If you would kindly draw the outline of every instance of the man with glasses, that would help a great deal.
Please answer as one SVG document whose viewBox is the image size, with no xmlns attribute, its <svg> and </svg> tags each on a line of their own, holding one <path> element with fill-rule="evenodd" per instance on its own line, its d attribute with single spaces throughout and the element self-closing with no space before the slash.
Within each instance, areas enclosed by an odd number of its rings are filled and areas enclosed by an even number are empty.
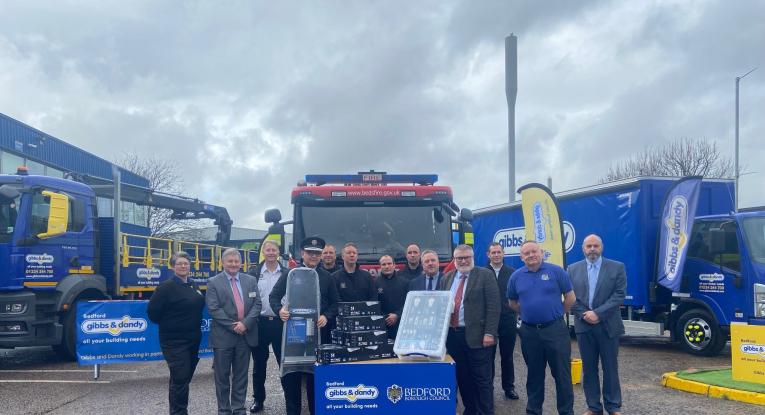
<svg viewBox="0 0 765 415">
<path fill-rule="evenodd" d="M 439 288 L 450 292 L 454 307 L 451 315 L 446 347 L 456 364 L 457 385 L 464 408 L 464 414 L 494 414 L 493 377 L 493 358 L 500 314 L 499 293 L 494 273 L 484 268 L 475 268 L 473 247 L 466 245 L 459 245 L 453 250 L 456 269 L 446 274 L 441 280 Z"/>
<path fill-rule="evenodd" d="M 321 344 L 330 343 L 330 335 L 327 326 L 329 322 L 334 320 L 337 313 L 338 301 L 338 295 L 333 277 L 324 270 L 318 267 L 325 242 L 321 237 L 310 237 L 304 239 L 301 243 L 302 266 L 316 270 L 319 277 L 320 301 L 320 315 L 317 321 L 317 325 L 320 331 Z M 303 375 L 306 379 L 307 398 L 310 414 L 314 414 L 314 375 L 300 372 L 292 372 L 282 377 L 281 382 L 285 395 L 286 411 L 288 415 L 299 415 L 301 411 L 301 387 Z M 272 310 L 278 314 L 282 320 L 286 322 L 290 315 L 288 307 L 282 307 L 281 301 L 286 293 L 287 281 L 287 275 L 283 275 L 277 282 L 271 292 L 269 299 Z"/>
</svg>

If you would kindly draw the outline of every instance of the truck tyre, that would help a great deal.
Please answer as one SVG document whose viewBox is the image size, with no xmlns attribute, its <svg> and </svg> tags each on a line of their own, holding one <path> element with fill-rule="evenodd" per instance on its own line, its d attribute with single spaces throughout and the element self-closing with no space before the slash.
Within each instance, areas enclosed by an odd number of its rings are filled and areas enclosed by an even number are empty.
<svg viewBox="0 0 765 415">
<path fill-rule="evenodd" d="M 710 313 L 702 309 L 691 309 L 682 314 L 677 323 L 676 329 L 677 337 L 682 348 L 688 353 L 700 356 L 711 356 L 716 355 L 720 352 L 727 342 L 719 326 Z"/>
<path fill-rule="evenodd" d="M 54 351 L 61 357 L 66 360 L 72 361 L 76 360 L 76 339 L 75 318 L 75 309 L 70 309 L 63 315 L 61 320 L 63 325 L 62 332 L 62 340 L 60 344 L 53 346 Z"/>
</svg>

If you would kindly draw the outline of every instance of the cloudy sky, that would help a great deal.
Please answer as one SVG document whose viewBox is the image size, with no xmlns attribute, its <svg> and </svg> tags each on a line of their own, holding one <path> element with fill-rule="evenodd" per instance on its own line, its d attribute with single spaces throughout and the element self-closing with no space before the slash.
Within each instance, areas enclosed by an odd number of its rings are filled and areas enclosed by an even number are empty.
<svg viewBox="0 0 765 415">
<path fill-rule="evenodd" d="M 734 154 L 734 78 L 758 66 L 741 84 L 741 161 L 749 173 L 741 178 L 742 206 L 765 204 L 765 1 L 443 1 L 97 1 L 1 2 L 0 6 L 0 111 L 111 161 L 127 152 L 178 160 L 188 195 L 228 207 L 237 226 L 263 227 L 263 209 L 277 206 L 290 218 L 290 188 L 307 173 L 350 173 L 371 169 L 400 173 L 438 173 L 441 184 L 452 185 L 458 205 L 477 209 L 507 200 L 507 106 L 504 87 L 504 38 L 511 33 L 518 35 L 519 87 L 517 102 L 517 185 L 552 177 L 555 191 L 596 184 L 611 163 L 645 148 L 682 137 L 713 139 L 729 158 Z"/>
</svg>

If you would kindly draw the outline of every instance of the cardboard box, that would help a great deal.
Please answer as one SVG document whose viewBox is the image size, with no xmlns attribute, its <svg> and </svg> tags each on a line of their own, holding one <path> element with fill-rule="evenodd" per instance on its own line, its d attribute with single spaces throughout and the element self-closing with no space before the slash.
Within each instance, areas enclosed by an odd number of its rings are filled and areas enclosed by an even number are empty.
<svg viewBox="0 0 765 415">
<path fill-rule="evenodd" d="M 347 347 L 331 344 L 321 345 L 317 351 L 317 359 L 320 364 L 340 363 L 361 361 L 387 359 L 396 357 L 393 348 L 394 344 L 392 340 L 387 341 L 389 342 L 380 345 L 359 347 Z"/>
<path fill-rule="evenodd" d="M 344 316 L 338 316 L 336 322 L 337 329 L 346 332 L 348 332 L 378 330 L 386 330 L 386 327 L 384 317 L 380 315 L 375 315 L 371 316 L 356 316 L 352 317 Z"/>
<path fill-rule="evenodd" d="M 385 344 L 388 342 L 387 331 L 383 330 L 377 330 L 353 332 L 346 332 L 339 330 L 333 330 L 331 334 L 332 340 L 334 344 L 347 347 L 354 347 L 371 346 Z"/>
<path fill-rule="evenodd" d="M 382 314 L 379 302 L 377 301 L 368 301 L 364 302 L 338 302 L 338 316 L 363 316 L 380 315 Z"/>
</svg>

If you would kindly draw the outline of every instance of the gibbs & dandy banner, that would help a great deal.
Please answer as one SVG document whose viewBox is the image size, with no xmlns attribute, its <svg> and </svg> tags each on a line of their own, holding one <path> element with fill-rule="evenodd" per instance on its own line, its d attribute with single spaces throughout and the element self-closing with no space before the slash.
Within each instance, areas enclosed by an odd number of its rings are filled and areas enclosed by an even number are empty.
<svg viewBox="0 0 765 415">
<path fill-rule="evenodd" d="M 565 251 L 562 225 L 556 200 L 550 189 L 541 184 L 533 183 L 520 187 L 517 192 L 521 195 L 525 230 L 525 240 L 534 240 L 539 244 L 543 252 L 545 262 L 552 263 L 565 268 Z"/>
<path fill-rule="evenodd" d="M 674 292 L 678 292 L 681 285 L 683 266 L 697 205 L 702 178 L 698 176 L 691 176 L 679 180 L 668 192 L 664 202 L 660 224 L 659 245 L 657 256 L 658 270 L 657 274 L 659 283 Z"/>
<path fill-rule="evenodd" d="M 79 364 L 86 365 L 156 360 L 163 359 L 159 343 L 158 326 L 149 320 L 146 311 L 148 301 L 131 300 L 129 301 L 93 301 L 77 303 L 77 356 Z M 201 326 L 202 334 L 199 357 L 212 357 L 212 349 L 207 346 L 211 319 L 205 306 Z"/>
</svg>

